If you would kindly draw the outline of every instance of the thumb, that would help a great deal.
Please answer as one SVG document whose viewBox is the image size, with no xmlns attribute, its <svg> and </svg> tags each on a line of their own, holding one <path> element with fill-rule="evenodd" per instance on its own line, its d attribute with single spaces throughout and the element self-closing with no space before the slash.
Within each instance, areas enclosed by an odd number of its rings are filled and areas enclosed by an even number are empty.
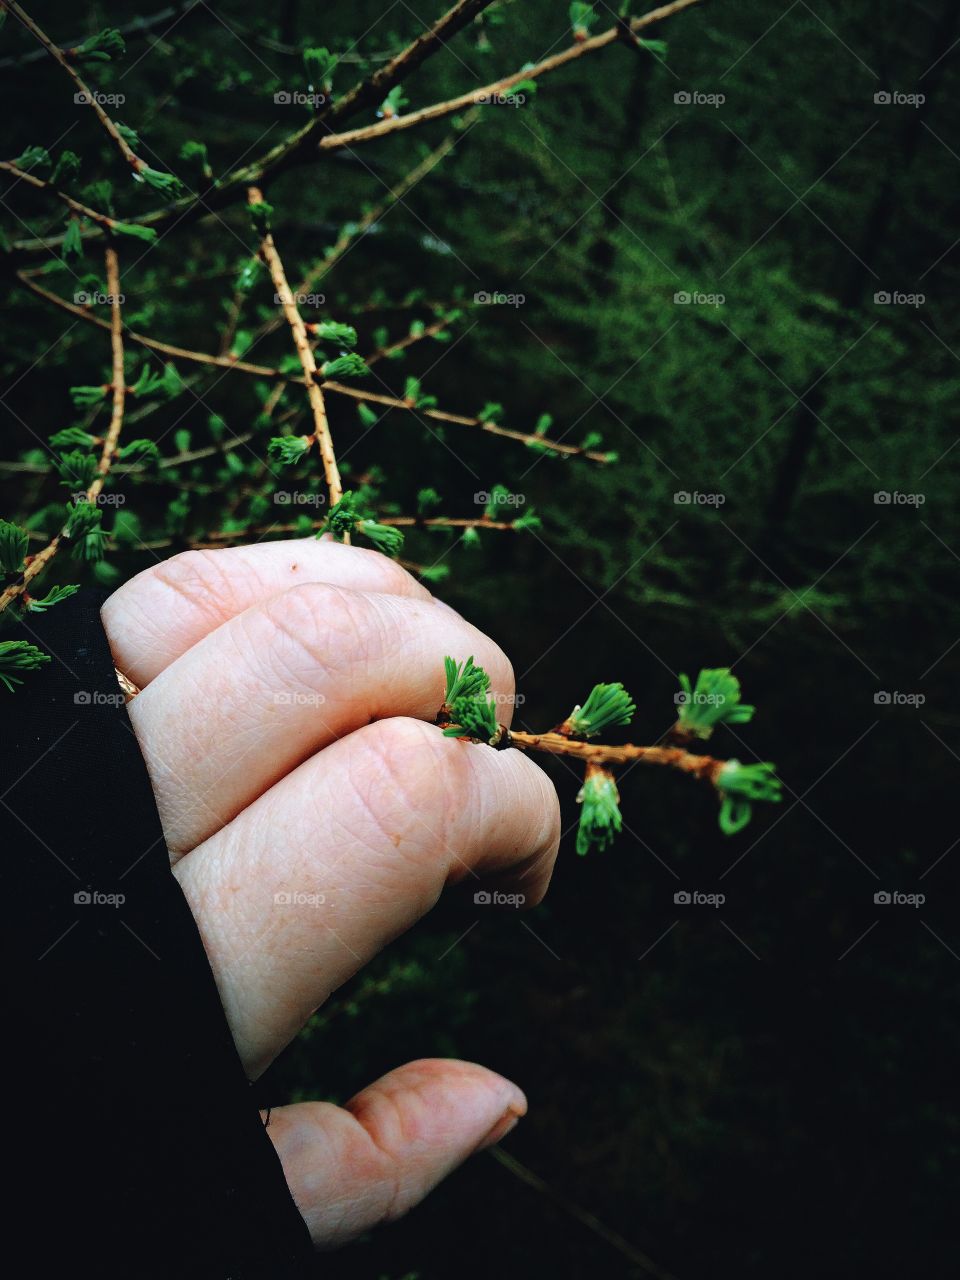
<svg viewBox="0 0 960 1280">
<path fill-rule="evenodd" d="M 516 1085 L 482 1066 L 457 1060 L 427 1059 L 411 1062 L 386 1074 L 341 1107 L 321 1102 L 297 1103 L 272 1110 L 267 1131 L 280 1157 L 290 1191 L 318 1247 L 336 1247 L 375 1225 L 401 1217 L 468 1156 L 500 1140 L 527 1111 L 526 1098 Z"/>
</svg>

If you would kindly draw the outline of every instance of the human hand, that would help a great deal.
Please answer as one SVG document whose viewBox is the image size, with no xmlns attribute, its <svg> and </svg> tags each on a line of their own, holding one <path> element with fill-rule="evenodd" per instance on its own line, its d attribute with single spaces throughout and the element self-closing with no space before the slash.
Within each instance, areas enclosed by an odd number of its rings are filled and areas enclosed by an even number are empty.
<svg viewBox="0 0 960 1280">
<path fill-rule="evenodd" d="M 431 725 L 441 700 L 443 656 L 473 657 L 489 672 L 501 722 L 510 723 L 514 688 L 512 667 L 500 648 L 380 553 L 308 539 L 178 555 L 139 574 L 108 598 L 102 616 L 118 670 L 142 690 L 127 707 L 148 767 L 173 867 L 202 936 L 237 1048 L 249 1076 L 256 1079 L 334 990 L 431 908 L 445 886 L 473 875 L 479 886 L 520 889 L 529 905 L 540 901 L 549 881 L 559 839 L 559 805 L 548 777 L 521 752 L 472 749 Z M 315 1101 L 274 1109 L 268 1126 L 290 1188 L 316 1243 L 330 1246 L 406 1211 L 469 1154 L 499 1139 L 527 1109 L 517 1086 L 476 1064 L 437 1059 L 403 1065 L 359 1093 L 343 1108 Z"/>
</svg>

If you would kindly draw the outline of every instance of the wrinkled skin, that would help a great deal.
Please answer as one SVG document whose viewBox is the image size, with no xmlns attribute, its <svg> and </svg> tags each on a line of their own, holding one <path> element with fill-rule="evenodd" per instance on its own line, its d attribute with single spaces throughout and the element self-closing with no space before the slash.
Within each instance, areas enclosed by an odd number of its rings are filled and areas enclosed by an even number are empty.
<svg viewBox="0 0 960 1280">
<path fill-rule="evenodd" d="M 529 906 L 543 898 L 559 839 L 559 807 L 552 784 L 535 764 L 515 750 L 495 752 L 445 738 L 432 724 L 442 693 L 442 658 L 471 656 L 489 672 L 501 722 L 509 723 L 514 689 L 512 667 L 500 648 L 380 553 L 309 539 L 178 555 L 134 577 L 105 602 L 102 615 L 117 667 L 142 690 L 127 707 L 150 773 L 173 868 L 201 932 L 237 1048 L 250 1078 L 256 1078 L 335 989 L 431 908 L 446 885 L 469 877 L 477 886 L 521 892 Z M 293 1194 L 319 1246 L 332 1246 L 407 1210 L 468 1155 L 501 1138 L 527 1109 L 518 1086 L 482 1066 L 458 1061 L 425 1060 L 401 1066 L 359 1092 L 345 1107 L 306 1102 L 273 1110 L 269 1128 Z"/>
</svg>

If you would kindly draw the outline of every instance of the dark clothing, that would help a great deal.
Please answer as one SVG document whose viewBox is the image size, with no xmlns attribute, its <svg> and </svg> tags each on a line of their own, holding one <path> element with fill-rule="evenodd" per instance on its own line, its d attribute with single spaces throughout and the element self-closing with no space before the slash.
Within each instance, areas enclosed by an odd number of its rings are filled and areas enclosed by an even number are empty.
<svg viewBox="0 0 960 1280">
<path fill-rule="evenodd" d="M 8 1231 L 19 1239 L 20 1274 L 35 1276 L 209 1277 L 213 1280 L 281 1280 L 313 1274 L 313 1251 L 236 1052 L 197 927 L 170 867 L 150 782 L 123 704 L 99 614 L 101 594 L 85 592 L 4 632 L 4 638 L 27 638 L 54 656 L 52 663 L 29 673 L 13 694 L 0 688 L 0 824 L 14 1010 L 8 1022 L 7 1055 L 14 1077 L 7 1101 L 14 1125 L 7 1180 L 14 1203 Z"/>
</svg>

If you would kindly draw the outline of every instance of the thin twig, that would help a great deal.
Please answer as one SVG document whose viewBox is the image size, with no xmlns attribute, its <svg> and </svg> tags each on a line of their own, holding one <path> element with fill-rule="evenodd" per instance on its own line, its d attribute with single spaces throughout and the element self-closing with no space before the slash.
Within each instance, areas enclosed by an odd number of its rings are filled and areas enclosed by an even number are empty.
<svg viewBox="0 0 960 1280">
<path fill-rule="evenodd" d="M 76 69 L 61 50 L 29 16 L 15 0 L 2 0 L 4 6 L 21 22 L 71 78 L 86 103 L 92 107 L 98 120 L 111 139 L 123 159 L 136 174 L 149 166 L 136 155 L 122 136 L 114 122 L 104 110 L 97 96 L 88 86 Z"/>
<path fill-rule="evenodd" d="M 378 104 L 392 88 L 403 81 L 429 57 L 443 47 L 450 38 L 471 22 L 485 8 L 490 4 L 492 0 L 458 0 L 430 29 L 425 31 L 393 59 L 338 99 L 330 115 L 331 120 L 341 119 Z"/>
<path fill-rule="evenodd" d="M 286 382 L 303 383 L 303 379 L 292 378 L 269 366 L 263 366 L 235 359 L 230 356 L 222 357 L 185 348 L 158 340 L 128 329 L 124 331 L 128 340 L 147 349 L 175 358 L 226 369 L 234 369 L 249 375 L 269 379 L 281 379 Z M 25 272 L 19 270 L 16 274 L 18 280 L 33 293 L 61 309 L 88 323 L 109 331 L 110 324 L 94 314 L 87 308 L 71 303 L 39 285 Z"/>
<path fill-rule="evenodd" d="M 499 531 L 514 530 L 511 522 L 490 520 L 484 517 L 459 517 L 377 516 L 378 524 L 399 527 L 463 529 L 483 529 Z M 205 535 L 204 542 L 224 543 L 253 536 L 260 537 L 274 533 L 281 534 L 298 532 L 301 526 L 295 523 L 277 524 L 273 523 L 244 530 L 216 530 Z M 321 529 L 327 521 L 317 520 L 311 522 L 311 529 Z"/>
<path fill-rule="evenodd" d="M 669 1272 L 606 1225 L 592 1213 L 584 1209 L 553 1188 L 543 1179 L 502 1148 L 494 1147 L 488 1150 L 489 1156 L 527 1185 L 541 1194 L 602 1239 L 630 1262 L 658 1280 L 676 1280 Z"/>
<path fill-rule="evenodd" d="M 119 438 L 122 429 L 126 388 L 125 384 L 119 264 L 115 248 L 111 244 L 105 251 L 107 286 L 111 302 L 112 392 L 112 409 L 110 425 L 103 441 L 96 475 L 86 491 L 84 500 L 90 504 L 97 501 L 116 456 Z M 66 534 L 67 523 L 61 529 L 40 552 L 30 558 L 19 577 L 0 594 L 0 613 L 26 593 L 27 588 L 55 557 Z"/>
<path fill-rule="evenodd" d="M 105 261 L 108 292 L 111 304 L 112 397 L 112 409 L 110 425 L 103 443 L 97 474 L 87 493 L 87 501 L 92 502 L 99 496 L 116 455 L 119 438 L 122 429 L 126 389 L 124 367 L 123 326 L 121 306 L 119 264 L 116 249 L 111 245 L 105 250 Z"/>
<path fill-rule="evenodd" d="M 381 360 L 389 358 L 409 348 L 419 342 L 430 338 L 441 332 L 448 327 L 448 321 L 444 316 L 440 319 L 416 332 L 409 334 L 404 338 L 380 348 L 363 358 L 368 367 Z"/>
<path fill-rule="evenodd" d="M 229 203 L 236 188 L 256 183 L 308 159 L 317 152 L 313 142 L 316 130 L 353 113 L 366 98 L 359 86 L 339 99 L 328 115 L 322 112 L 301 129 L 255 160 L 223 177 L 214 189 L 204 193 L 203 200 L 189 196 L 143 215 L 137 221 L 142 225 L 158 226 L 176 220 L 178 224 L 186 224 Z M 504 93 L 523 80 L 539 78 L 578 58 L 598 50 L 623 38 L 618 24 L 602 34 L 577 44 L 527 69 L 522 69 L 503 79 L 455 98 L 357 130 L 328 134 L 319 143 L 320 150 L 336 150 L 440 117 L 476 104 L 479 97 Z M 631 32 L 637 32 L 703 0 L 675 0 L 630 21 Z M 14 242 L 14 252 L 39 253 L 58 243 L 58 237 L 48 241 Z M 392 61 L 402 63 L 407 75 L 414 67 L 401 53 Z M 451 11 L 431 30 L 442 30 L 448 38 L 452 32 L 441 25 L 449 19 Z M 442 47 L 439 42 L 426 45 L 424 57 Z M 342 102 L 349 102 L 349 108 L 340 108 Z"/>
<path fill-rule="evenodd" d="M 603 464 L 610 462 L 608 453 L 569 444 L 531 433 L 514 430 L 480 418 L 456 414 L 437 409 L 418 409 L 414 403 L 401 398 L 362 390 L 330 380 L 324 380 L 320 385 L 323 392 L 403 411 L 415 412 L 420 416 L 447 424 L 471 427 L 493 435 L 521 442 L 529 447 L 540 447 L 555 454 L 569 457 L 578 456 Z M 125 329 L 127 339 L 136 344 L 170 357 L 240 372 L 260 378 L 303 385 L 307 379 L 292 377 L 273 367 L 257 365 L 231 357 L 221 357 L 176 346 Z M 109 329 L 109 325 L 87 309 L 71 303 L 34 282 L 26 272 L 18 271 L 17 277 L 31 292 L 63 310 L 102 329 Z"/>
<path fill-rule="evenodd" d="M 697 779 L 715 783 L 721 770 L 727 762 L 710 756 L 693 754 L 681 748 L 656 745 L 647 746 L 628 744 L 614 746 L 573 739 L 556 732 L 534 734 L 505 729 L 502 744 L 550 754 L 574 756 L 587 763 L 600 764 L 622 764 L 634 762 L 664 766 L 677 769 Z"/>
<path fill-rule="evenodd" d="M 115 227 L 117 220 L 77 201 L 51 184 L 7 161 L 0 161 L 0 169 L 10 173 L 20 181 L 39 190 L 47 192 L 65 204 L 71 211 L 96 223 L 109 231 Z"/>
<path fill-rule="evenodd" d="M 268 269 L 285 316 L 290 327 L 305 379 L 309 401 L 313 415 L 316 438 L 323 465 L 330 505 L 337 504 L 342 496 L 342 487 L 327 416 L 323 392 L 317 377 L 317 367 L 304 322 L 297 307 L 271 233 L 267 231 L 263 238 L 260 249 L 261 255 Z M 250 186 L 247 199 L 251 206 L 263 203 L 263 196 L 258 187 Z"/>
<path fill-rule="evenodd" d="M 397 203 L 451 151 L 459 139 L 476 120 L 479 112 L 469 113 L 455 129 L 396 184 L 379 203 L 371 208 L 347 231 L 342 232 L 327 254 L 308 272 L 294 291 L 298 295 L 312 292 L 355 243 Z M 257 339 L 276 330 L 282 322 L 278 317 L 266 322 L 255 335 Z"/>
<path fill-rule="evenodd" d="M 522 69 L 506 77 L 458 96 L 406 114 L 399 114 L 370 125 L 339 133 L 331 133 L 321 139 L 319 145 L 323 152 L 353 146 L 445 116 L 468 107 L 478 105 L 505 94 L 522 81 L 535 80 L 577 59 L 623 39 L 619 24 L 598 35 L 578 43 L 526 69 Z M 635 33 L 701 1 L 697 0 L 674 0 L 668 4 L 632 20 L 629 31 Z"/>
</svg>

